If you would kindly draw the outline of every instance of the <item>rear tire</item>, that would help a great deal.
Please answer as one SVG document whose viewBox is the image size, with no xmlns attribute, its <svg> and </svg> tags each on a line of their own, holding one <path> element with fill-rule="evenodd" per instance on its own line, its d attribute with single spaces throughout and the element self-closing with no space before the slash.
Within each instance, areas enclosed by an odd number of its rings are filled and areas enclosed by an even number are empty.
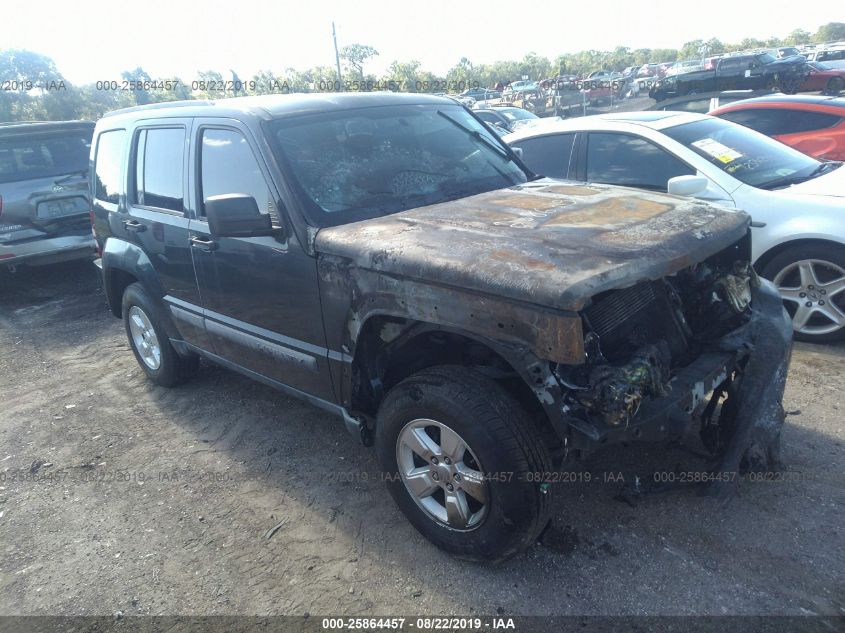
<svg viewBox="0 0 845 633">
<path fill-rule="evenodd" d="M 122 302 L 122 312 L 125 328 L 129 342 L 138 363 L 149 379 L 158 385 L 172 387 L 184 382 L 194 375 L 198 369 L 199 359 L 196 355 L 180 356 L 172 345 L 162 324 L 163 320 L 158 307 L 150 298 L 143 286 L 137 282 L 128 286 L 124 292 Z"/>
<path fill-rule="evenodd" d="M 790 246 L 770 260 L 761 272 L 762 276 L 773 281 L 784 299 L 784 304 L 793 319 L 795 340 L 824 343 L 845 339 L 845 248 L 828 244 Z"/>
<path fill-rule="evenodd" d="M 515 400 L 494 381 L 468 368 L 455 366 L 440 366 L 424 370 L 402 381 L 389 392 L 379 410 L 375 444 L 390 494 L 415 528 L 435 545 L 458 557 L 475 561 L 496 562 L 504 560 L 531 546 L 548 523 L 553 490 L 544 481 L 552 469 L 549 453 L 535 426 Z"/>
</svg>

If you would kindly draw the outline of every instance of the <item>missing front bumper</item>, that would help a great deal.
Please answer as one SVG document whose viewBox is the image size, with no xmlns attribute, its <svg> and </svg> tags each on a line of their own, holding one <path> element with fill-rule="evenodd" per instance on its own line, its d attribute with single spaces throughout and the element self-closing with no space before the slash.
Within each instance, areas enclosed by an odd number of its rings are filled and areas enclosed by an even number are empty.
<svg viewBox="0 0 845 633">
<path fill-rule="evenodd" d="M 781 468 L 779 456 L 781 430 L 784 419 L 782 400 L 791 352 L 792 325 L 775 287 L 767 280 L 755 280 L 751 287 L 751 315 L 746 323 L 715 342 L 694 361 L 676 373 L 665 386 L 665 395 L 652 399 L 644 399 L 634 415 L 617 425 L 587 422 L 570 416 L 567 421 L 580 438 L 573 438 L 575 446 L 587 448 L 602 444 L 635 440 L 658 441 L 686 436 L 693 426 L 706 420 L 718 429 L 718 438 L 711 443 L 715 471 L 728 472 L 777 470 Z M 730 484 L 715 481 L 709 491 L 721 495 Z M 729 394 L 730 406 L 715 406 L 723 394 Z"/>
</svg>

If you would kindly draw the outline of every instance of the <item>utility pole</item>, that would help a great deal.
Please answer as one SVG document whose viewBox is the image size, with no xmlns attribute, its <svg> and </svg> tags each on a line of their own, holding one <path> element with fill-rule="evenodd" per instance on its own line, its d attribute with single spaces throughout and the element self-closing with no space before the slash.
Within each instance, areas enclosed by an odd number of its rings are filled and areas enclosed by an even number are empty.
<svg viewBox="0 0 845 633">
<path fill-rule="evenodd" d="M 336 61 L 337 76 L 338 82 L 338 91 L 342 91 L 342 78 L 339 59 L 339 55 L 336 36 L 335 24 L 336 23 L 332 22 L 332 34 L 334 45 Z"/>
</svg>

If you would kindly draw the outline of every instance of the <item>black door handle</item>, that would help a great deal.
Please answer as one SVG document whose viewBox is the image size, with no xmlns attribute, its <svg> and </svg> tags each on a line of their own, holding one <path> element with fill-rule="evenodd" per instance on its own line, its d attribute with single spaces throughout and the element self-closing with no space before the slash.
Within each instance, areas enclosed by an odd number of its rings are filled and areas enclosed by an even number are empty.
<svg viewBox="0 0 845 633">
<path fill-rule="evenodd" d="M 123 225 L 126 230 L 139 233 L 146 230 L 146 226 L 139 222 L 134 220 L 124 220 Z"/>
<path fill-rule="evenodd" d="M 191 237 L 190 240 L 192 247 L 206 252 L 210 252 L 217 249 L 218 245 L 216 241 L 210 240 L 206 240 L 196 237 Z"/>
</svg>

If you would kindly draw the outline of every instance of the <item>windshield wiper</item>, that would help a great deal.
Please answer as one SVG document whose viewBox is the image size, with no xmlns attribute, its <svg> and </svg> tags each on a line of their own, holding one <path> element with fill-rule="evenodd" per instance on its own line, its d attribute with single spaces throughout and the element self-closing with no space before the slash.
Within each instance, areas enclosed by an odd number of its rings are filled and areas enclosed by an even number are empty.
<svg viewBox="0 0 845 633">
<path fill-rule="evenodd" d="M 437 113 L 444 118 L 476 140 L 480 141 L 486 145 L 508 161 L 513 163 L 513 160 L 510 154 L 500 146 L 496 144 L 489 138 L 480 132 L 472 129 L 466 126 L 443 111 L 438 110 Z"/>
<path fill-rule="evenodd" d="M 69 174 L 58 179 L 54 180 L 54 184 L 60 184 L 79 176 L 84 176 L 88 174 L 88 168 L 83 169 L 74 171 Z"/>
<path fill-rule="evenodd" d="M 843 164 L 841 162 L 824 162 L 819 165 L 809 174 L 801 176 L 788 176 L 765 183 L 761 188 L 768 190 L 776 189 L 802 183 L 813 179 L 823 174 L 832 166 L 834 170 Z"/>
</svg>

